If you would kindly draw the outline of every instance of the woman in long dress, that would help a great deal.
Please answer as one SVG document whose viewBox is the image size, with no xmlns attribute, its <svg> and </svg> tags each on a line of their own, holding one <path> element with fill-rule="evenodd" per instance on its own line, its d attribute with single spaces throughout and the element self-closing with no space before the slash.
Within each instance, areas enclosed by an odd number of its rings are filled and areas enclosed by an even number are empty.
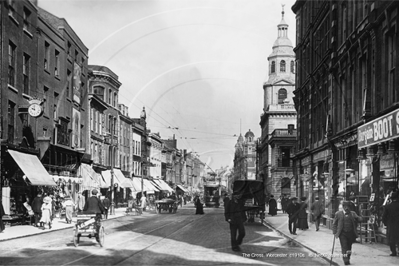
<svg viewBox="0 0 399 266">
<path fill-rule="evenodd" d="M 41 216 L 40 222 L 43 223 L 43 231 L 45 228 L 46 224 L 49 224 L 49 229 L 53 228 L 51 226 L 51 220 L 52 208 L 51 203 L 49 200 L 43 199 L 43 203 L 41 208 L 42 212 L 42 218 Z"/>
<path fill-rule="evenodd" d="M 274 195 L 272 195 L 270 196 L 269 205 L 269 212 L 268 214 L 272 216 L 273 216 L 277 215 L 277 203 L 275 199 L 274 200 Z"/>
<path fill-rule="evenodd" d="M 203 208 L 203 204 L 200 199 L 201 198 L 197 196 L 195 200 L 196 213 L 194 214 L 204 214 Z"/>
<path fill-rule="evenodd" d="M 306 211 L 308 206 L 306 202 L 307 197 L 302 197 L 301 200 L 300 206 L 300 210 L 298 216 L 298 229 L 303 230 L 305 230 L 309 228 L 307 219 L 308 219 L 307 211 Z"/>
</svg>

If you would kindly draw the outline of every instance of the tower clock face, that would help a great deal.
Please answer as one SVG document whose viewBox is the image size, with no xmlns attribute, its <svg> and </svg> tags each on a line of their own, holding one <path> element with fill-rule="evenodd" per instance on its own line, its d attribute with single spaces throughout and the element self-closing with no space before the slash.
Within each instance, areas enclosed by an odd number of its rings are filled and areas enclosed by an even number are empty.
<svg viewBox="0 0 399 266">
<path fill-rule="evenodd" d="M 28 113 L 33 117 L 37 117 L 41 115 L 42 113 L 42 108 L 40 104 L 34 103 L 30 105 L 28 109 Z"/>
</svg>

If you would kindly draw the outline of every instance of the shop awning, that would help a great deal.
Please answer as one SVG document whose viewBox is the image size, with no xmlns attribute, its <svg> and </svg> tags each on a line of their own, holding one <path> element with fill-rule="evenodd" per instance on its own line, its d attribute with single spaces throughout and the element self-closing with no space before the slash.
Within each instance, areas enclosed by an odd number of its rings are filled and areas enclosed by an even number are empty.
<svg viewBox="0 0 399 266">
<path fill-rule="evenodd" d="M 95 188 L 106 188 L 110 186 L 103 180 L 102 176 L 93 169 L 91 165 L 83 163 L 79 167 L 78 171 L 78 175 L 82 176 L 83 180 L 83 185 L 82 183 L 83 190 L 91 190 Z"/>
<path fill-rule="evenodd" d="M 161 188 L 161 190 L 171 192 L 173 192 L 173 190 L 166 182 L 161 179 L 154 179 L 154 183 L 155 181 Z"/>
<path fill-rule="evenodd" d="M 188 193 L 189 191 L 182 186 L 181 185 L 177 185 L 177 188 L 181 189 L 183 192 Z"/>
<path fill-rule="evenodd" d="M 140 192 L 141 190 L 141 178 L 135 177 L 132 180 L 132 182 L 134 186 L 136 192 Z M 143 190 L 145 190 L 144 188 Z"/>
<path fill-rule="evenodd" d="M 143 179 L 143 182 L 146 189 L 144 190 L 147 191 L 149 193 L 153 191 L 158 192 L 159 192 L 159 188 L 158 190 L 150 181 L 151 180 L 146 179 Z"/>
<path fill-rule="evenodd" d="M 12 157 L 21 169 L 28 179 L 32 185 L 43 186 L 56 186 L 56 184 L 44 167 L 40 161 L 37 156 L 16 151 L 12 150 L 8 150 L 8 151 Z"/>
</svg>

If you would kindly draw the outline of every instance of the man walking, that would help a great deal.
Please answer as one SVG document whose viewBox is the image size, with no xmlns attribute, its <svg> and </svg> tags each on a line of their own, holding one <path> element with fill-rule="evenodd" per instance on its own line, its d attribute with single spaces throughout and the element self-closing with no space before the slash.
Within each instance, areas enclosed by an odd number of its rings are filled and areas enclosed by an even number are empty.
<svg viewBox="0 0 399 266">
<path fill-rule="evenodd" d="M 298 199 L 297 197 L 293 197 L 291 200 L 291 203 L 288 204 L 286 211 L 288 213 L 289 217 L 289 230 L 291 234 L 296 235 L 297 235 L 296 233 L 298 217 L 300 209 L 300 205 L 297 201 Z"/>
<path fill-rule="evenodd" d="M 245 231 L 244 222 L 247 221 L 244 206 L 245 202 L 242 198 L 241 194 L 234 192 L 231 200 L 226 201 L 225 214 L 225 218 L 227 222 L 229 222 L 230 226 L 231 242 L 232 250 L 238 252 L 242 250 L 238 247 L 242 244 L 243 239 L 245 235 Z M 236 235 L 238 231 L 238 236 Z"/>
<path fill-rule="evenodd" d="M 32 209 L 34 213 L 35 221 L 35 226 L 37 227 L 41 226 L 41 222 L 39 226 L 39 222 L 41 218 L 42 212 L 41 208 L 43 204 L 43 200 L 41 192 L 39 192 L 37 196 L 34 199 L 32 203 Z"/>
<path fill-rule="evenodd" d="M 396 246 L 397 244 L 399 248 L 399 193 L 397 192 L 393 192 L 391 196 L 391 200 L 393 201 L 389 204 L 385 206 L 383 215 L 382 219 L 383 223 L 387 226 L 387 231 L 388 241 L 390 248 L 391 252 L 390 256 L 397 256 Z"/>
<path fill-rule="evenodd" d="M 108 219 L 108 215 L 109 209 L 111 205 L 111 203 L 107 196 L 106 195 L 102 202 L 103 205 L 105 209 L 104 213 L 105 217 L 105 219 Z"/>
<path fill-rule="evenodd" d="M 323 207 L 322 202 L 319 201 L 319 197 L 315 197 L 315 202 L 312 204 L 311 209 L 312 215 L 315 223 L 316 229 L 316 231 L 319 231 L 319 227 L 321 218 L 324 212 L 324 208 Z"/>
<path fill-rule="evenodd" d="M 356 212 L 350 210 L 351 203 L 345 201 L 342 205 L 344 210 L 337 211 L 334 218 L 333 223 L 333 233 L 340 241 L 344 264 L 349 266 L 350 262 L 350 258 L 352 253 L 352 245 L 355 241 L 357 237 L 356 222 L 361 222 L 362 218 L 356 214 Z"/>
</svg>

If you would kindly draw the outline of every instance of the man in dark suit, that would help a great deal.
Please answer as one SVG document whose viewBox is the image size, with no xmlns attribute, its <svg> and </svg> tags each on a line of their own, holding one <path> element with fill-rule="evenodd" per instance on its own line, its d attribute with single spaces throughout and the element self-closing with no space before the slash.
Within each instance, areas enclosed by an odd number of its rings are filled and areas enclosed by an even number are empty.
<svg viewBox="0 0 399 266">
<path fill-rule="evenodd" d="M 97 196 L 98 192 L 95 188 L 94 190 L 93 188 L 92 195 L 86 202 L 83 211 L 86 214 L 94 214 L 96 215 L 95 220 L 96 220 L 96 224 L 97 236 L 99 231 L 101 223 L 101 216 L 103 212 L 104 214 L 105 209 L 99 198 Z"/>
<path fill-rule="evenodd" d="M 291 203 L 288 204 L 286 211 L 288 213 L 289 217 L 289 230 L 291 234 L 296 235 L 296 233 L 298 217 L 300 209 L 300 204 L 297 202 L 298 198 L 294 197 L 291 199 Z"/>
<path fill-rule="evenodd" d="M 244 206 L 245 202 L 240 193 L 234 192 L 231 200 L 226 200 L 225 215 L 226 221 L 230 223 L 231 245 L 233 251 L 241 251 L 240 247 L 239 247 L 242 243 L 243 239 L 245 235 L 245 231 L 244 222 L 247 221 Z M 238 231 L 238 236 L 236 235 Z"/>
<path fill-rule="evenodd" d="M 355 241 L 358 235 L 357 234 L 356 222 L 361 222 L 362 218 L 356 214 L 356 212 L 350 210 L 351 205 L 348 201 L 342 203 L 343 210 L 337 211 L 335 214 L 333 222 L 333 233 L 340 241 L 344 264 L 349 266 L 350 262 L 350 258 L 352 253 L 351 248 L 352 250 L 352 245 Z"/>
<path fill-rule="evenodd" d="M 315 222 L 316 230 L 317 231 L 319 231 L 319 227 L 321 218 L 324 212 L 324 207 L 321 201 L 319 201 L 319 197 L 315 197 L 315 201 L 312 205 L 311 207 L 312 215 Z"/>
<path fill-rule="evenodd" d="M 41 218 L 42 213 L 41 209 L 43 202 L 42 194 L 40 191 L 37 196 L 34 199 L 31 206 L 34 213 L 35 221 L 35 226 L 37 227 L 41 226 L 41 222 L 40 225 L 38 224 Z"/>
<path fill-rule="evenodd" d="M 104 207 L 105 211 L 104 210 L 105 219 L 108 219 L 108 212 L 111 205 L 111 201 L 109 200 L 107 196 L 105 196 L 105 197 L 102 202 L 102 203 Z"/>
<path fill-rule="evenodd" d="M 391 198 L 392 202 L 384 207 L 384 211 L 382 219 L 383 223 L 387 226 L 387 233 L 388 241 L 390 248 L 391 252 L 390 256 L 397 256 L 396 246 L 397 244 L 399 248 L 399 193 L 397 192 L 393 192 L 391 196 Z"/>
</svg>

